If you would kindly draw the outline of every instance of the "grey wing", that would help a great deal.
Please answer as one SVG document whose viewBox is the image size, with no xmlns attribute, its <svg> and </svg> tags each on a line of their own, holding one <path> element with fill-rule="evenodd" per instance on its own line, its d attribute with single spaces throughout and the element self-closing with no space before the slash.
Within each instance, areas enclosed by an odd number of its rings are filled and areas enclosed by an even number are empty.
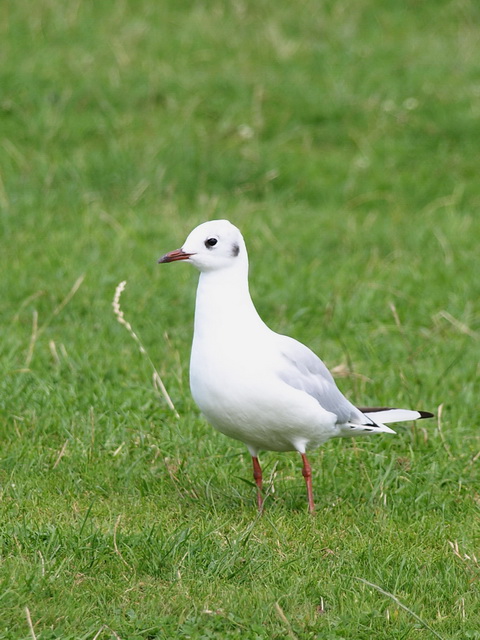
<svg viewBox="0 0 480 640">
<path fill-rule="evenodd" d="M 366 419 L 362 414 L 339 390 L 330 372 L 320 358 L 307 347 L 292 338 L 279 335 L 279 345 L 281 353 L 281 367 L 278 374 L 281 379 L 293 388 L 304 391 L 316 399 L 323 408 L 337 415 L 337 423 L 341 424 L 351 421 L 362 422 Z"/>
</svg>

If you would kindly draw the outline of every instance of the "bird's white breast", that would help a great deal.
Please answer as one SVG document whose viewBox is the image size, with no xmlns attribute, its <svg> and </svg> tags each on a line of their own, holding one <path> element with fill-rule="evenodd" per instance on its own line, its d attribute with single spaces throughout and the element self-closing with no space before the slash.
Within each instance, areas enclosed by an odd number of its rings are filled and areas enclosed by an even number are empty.
<svg viewBox="0 0 480 640">
<path fill-rule="evenodd" d="M 216 330 L 195 332 L 192 348 L 190 374 L 190 384 L 193 397 L 201 410 L 214 427 L 226 435 L 244 442 L 255 449 L 287 451 L 303 446 L 307 448 L 317 446 L 333 435 L 335 430 L 333 414 L 323 410 L 315 399 L 302 391 L 292 388 L 280 379 L 275 371 L 280 367 L 279 354 L 273 332 L 263 325 L 245 332 L 239 323 L 231 334 L 232 324 L 217 326 Z"/>
</svg>

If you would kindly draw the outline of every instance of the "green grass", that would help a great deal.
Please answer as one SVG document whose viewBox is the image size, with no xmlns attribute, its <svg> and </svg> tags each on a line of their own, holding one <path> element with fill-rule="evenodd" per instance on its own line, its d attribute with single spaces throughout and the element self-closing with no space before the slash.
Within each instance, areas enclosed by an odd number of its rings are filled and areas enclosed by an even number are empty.
<svg viewBox="0 0 480 640">
<path fill-rule="evenodd" d="M 479 639 L 479 449 L 478 389 L 480 320 L 478 141 L 480 137 L 479 7 L 471 0 L 322 2 L 123 1 L 113 2 L 5 1 L 0 6 L 1 289 L 0 504 L 0 638 L 153 640 L 171 638 L 364 640 Z M 311 455 L 318 512 L 309 517 L 298 455 L 265 453 L 261 458 L 270 488 L 263 518 L 257 518 L 249 457 L 243 446 L 213 431 L 194 406 L 187 384 L 196 274 L 180 265 L 156 266 L 156 257 L 179 246 L 196 223 L 224 216 L 242 228 L 250 251 L 253 296 L 266 323 L 309 344 L 332 367 L 346 364 L 351 374 L 338 380 L 343 391 L 358 404 L 383 403 L 436 411 L 443 404 L 442 419 L 400 427 L 397 436 L 333 441 Z M 151 367 L 110 309 L 115 287 L 123 279 L 129 281 L 121 305 L 161 375 L 181 417 L 177 419 L 153 388 Z"/>
</svg>

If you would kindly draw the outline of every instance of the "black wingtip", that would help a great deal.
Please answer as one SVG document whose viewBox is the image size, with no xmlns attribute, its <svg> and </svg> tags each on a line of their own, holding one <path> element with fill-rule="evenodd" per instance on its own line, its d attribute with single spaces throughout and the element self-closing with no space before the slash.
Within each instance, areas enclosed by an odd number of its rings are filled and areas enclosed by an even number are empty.
<svg viewBox="0 0 480 640">
<path fill-rule="evenodd" d="M 420 413 L 420 418 L 418 419 L 430 418 L 434 417 L 434 414 L 430 412 L 424 411 L 418 411 L 419 415 Z"/>
</svg>

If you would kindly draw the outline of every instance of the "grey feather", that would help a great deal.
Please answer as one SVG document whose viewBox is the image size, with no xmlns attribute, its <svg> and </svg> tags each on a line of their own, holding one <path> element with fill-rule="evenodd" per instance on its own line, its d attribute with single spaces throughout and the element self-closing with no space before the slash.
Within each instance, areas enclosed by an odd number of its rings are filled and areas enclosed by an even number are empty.
<svg viewBox="0 0 480 640">
<path fill-rule="evenodd" d="M 282 357 L 282 367 L 278 373 L 279 377 L 286 383 L 296 389 L 304 391 L 316 399 L 324 409 L 333 413 L 337 416 L 337 424 L 351 422 L 367 424 L 371 423 L 339 390 L 330 372 L 321 359 L 306 346 L 287 336 L 280 336 L 279 344 Z"/>
</svg>

